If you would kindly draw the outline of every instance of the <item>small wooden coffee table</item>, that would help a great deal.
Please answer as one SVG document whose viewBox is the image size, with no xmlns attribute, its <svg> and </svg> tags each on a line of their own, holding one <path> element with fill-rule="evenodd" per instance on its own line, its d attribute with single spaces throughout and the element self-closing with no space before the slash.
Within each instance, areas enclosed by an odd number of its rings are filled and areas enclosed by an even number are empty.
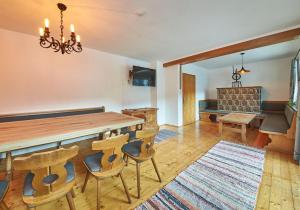
<svg viewBox="0 0 300 210">
<path fill-rule="evenodd" d="M 219 135 L 222 136 L 223 129 L 225 128 L 234 132 L 241 133 L 242 141 L 245 142 L 246 142 L 246 126 L 255 118 L 256 114 L 252 114 L 236 113 L 231 113 L 229 114 L 228 114 L 219 118 Z M 227 126 L 226 123 L 231 124 L 231 126 Z"/>
</svg>

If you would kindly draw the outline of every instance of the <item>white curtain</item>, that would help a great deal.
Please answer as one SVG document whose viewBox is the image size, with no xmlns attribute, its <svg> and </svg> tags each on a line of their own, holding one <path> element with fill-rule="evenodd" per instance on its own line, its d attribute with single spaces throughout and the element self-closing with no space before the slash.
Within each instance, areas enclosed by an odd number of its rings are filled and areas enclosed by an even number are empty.
<svg viewBox="0 0 300 210">
<path fill-rule="evenodd" d="M 298 98 L 298 88 L 299 66 L 299 59 L 297 58 L 296 60 L 296 58 L 292 60 L 291 71 L 290 88 L 290 104 L 294 106 L 293 107 L 297 108 Z"/>
</svg>

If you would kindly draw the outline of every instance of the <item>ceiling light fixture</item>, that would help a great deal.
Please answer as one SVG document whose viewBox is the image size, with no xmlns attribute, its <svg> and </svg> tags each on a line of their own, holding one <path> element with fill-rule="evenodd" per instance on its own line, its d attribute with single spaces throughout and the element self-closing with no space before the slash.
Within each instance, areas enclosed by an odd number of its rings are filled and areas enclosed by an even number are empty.
<svg viewBox="0 0 300 210">
<path fill-rule="evenodd" d="M 250 71 L 251 70 L 246 70 L 243 65 L 244 65 L 244 61 L 243 57 L 245 53 L 241 53 L 240 55 L 242 56 L 242 67 L 238 72 L 241 74 L 249 73 Z"/>
<path fill-rule="evenodd" d="M 55 51 L 53 52 L 57 52 L 61 51 L 62 54 L 66 53 L 69 54 L 74 51 L 75 52 L 80 52 L 82 51 L 82 47 L 80 39 L 80 36 L 75 34 L 75 28 L 73 24 L 70 25 L 71 35 L 70 34 L 71 39 L 66 41 L 63 32 L 64 28 L 63 21 L 63 13 L 67 8 L 67 6 L 61 3 L 58 3 L 57 6 L 59 8 L 61 16 L 60 28 L 61 32 L 60 37 L 60 41 L 50 36 L 49 23 L 49 19 L 45 18 L 45 27 L 39 29 L 40 37 L 40 46 L 44 48 L 51 48 Z"/>
</svg>

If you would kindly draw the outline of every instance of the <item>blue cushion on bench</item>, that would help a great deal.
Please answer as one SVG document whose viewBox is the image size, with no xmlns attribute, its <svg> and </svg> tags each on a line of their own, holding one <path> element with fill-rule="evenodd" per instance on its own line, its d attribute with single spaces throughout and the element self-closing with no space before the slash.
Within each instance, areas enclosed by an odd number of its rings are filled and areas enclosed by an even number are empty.
<svg viewBox="0 0 300 210">
<path fill-rule="evenodd" d="M 281 114 L 268 114 L 264 120 L 261 126 L 260 125 L 260 130 L 263 131 L 281 133 L 286 134 L 288 129 L 290 127 L 286 118 L 285 115 Z"/>
</svg>

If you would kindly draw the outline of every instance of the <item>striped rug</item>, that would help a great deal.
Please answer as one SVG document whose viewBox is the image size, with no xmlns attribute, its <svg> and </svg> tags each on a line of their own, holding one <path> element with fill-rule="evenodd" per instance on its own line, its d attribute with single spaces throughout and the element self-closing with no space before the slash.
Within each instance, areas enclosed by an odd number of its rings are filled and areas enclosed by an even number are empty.
<svg viewBox="0 0 300 210">
<path fill-rule="evenodd" d="M 178 135 L 178 133 L 174 131 L 167 129 L 162 129 L 158 131 L 160 132 L 156 135 L 155 139 L 155 143 L 159 143 L 165 140 Z"/>
<path fill-rule="evenodd" d="M 173 181 L 168 184 L 148 200 L 136 208 L 138 210 L 163 209 L 225 209 L 254 209 L 256 204 L 256 200 L 259 187 L 262 178 L 264 161 L 265 151 L 225 141 L 221 141 L 208 151 L 209 152 L 196 161 L 185 170 L 178 175 Z"/>
</svg>

